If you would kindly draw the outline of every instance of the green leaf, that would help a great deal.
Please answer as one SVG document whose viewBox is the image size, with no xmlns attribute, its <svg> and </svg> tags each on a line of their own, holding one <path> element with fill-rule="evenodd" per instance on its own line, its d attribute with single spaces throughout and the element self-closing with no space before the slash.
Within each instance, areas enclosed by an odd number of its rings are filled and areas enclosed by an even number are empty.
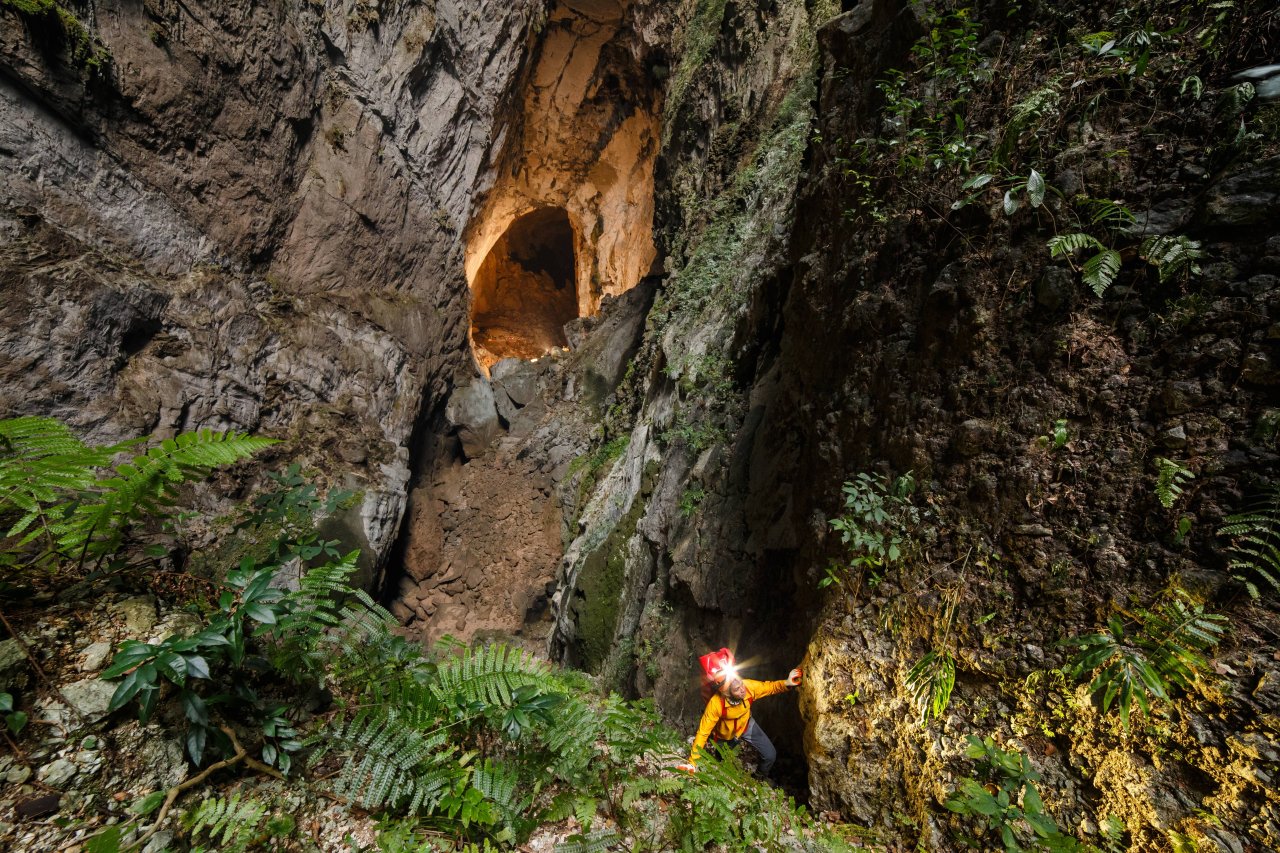
<svg viewBox="0 0 1280 853">
<path fill-rule="evenodd" d="M 137 671 L 128 674 L 116 689 L 108 706 L 108 712 L 110 713 L 120 709 L 125 705 L 135 696 L 142 685 L 140 684 Z"/>
<path fill-rule="evenodd" d="M 16 735 L 25 727 L 29 719 L 27 713 L 20 711 L 16 711 L 6 715 L 6 724 L 11 734 Z"/>
<path fill-rule="evenodd" d="M 1024 790 L 1023 797 L 1023 808 L 1029 812 L 1043 812 L 1043 803 L 1037 789 L 1032 785 L 1027 785 Z"/>
<path fill-rule="evenodd" d="M 112 825 L 102 832 L 87 840 L 84 846 L 85 853 L 119 853 L 121 837 L 121 828 L 117 825 Z"/>
<path fill-rule="evenodd" d="M 1038 208 L 1043 204 L 1046 192 L 1046 185 L 1042 176 L 1034 169 L 1032 169 L 1027 181 L 1027 189 L 1028 197 L 1032 206 Z"/>
<path fill-rule="evenodd" d="M 193 762 L 197 767 L 200 765 L 207 741 L 208 729 L 202 725 L 194 725 L 189 728 L 186 737 L 186 743 L 187 751 Z"/>
<path fill-rule="evenodd" d="M 1020 208 L 1020 203 L 1014 195 L 1012 189 L 1005 192 L 1003 199 L 1003 211 L 1008 216 L 1012 216 Z"/>
<path fill-rule="evenodd" d="M 164 801 L 167 793 L 163 790 L 157 790 L 136 801 L 129 807 L 129 811 L 140 816 L 145 816 L 150 814 L 158 808 Z"/>
<path fill-rule="evenodd" d="M 246 614 L 251 618 L 263 624 L 275 624 L 277 621 L 275 610 L 269 606 L 262 604 L 250 604 L 245 609 Z"/>
<path fill-rule="evenodd" d="M 155 654 L 156 648 L 148 644 L 135 641 L 126 641 L 122 646 L 120 651 L 114 656 L 112 665 L 102 672 L 100 679 L 109 680 L 121 676 Z"/>
<path fill-rule="evenodd" d="M 154 710 L 160 691 L 157 687 L 152 686 L 144 687 L 140 692 L 141 696 L 139 714 L 139 720 L 144 724 L 148 722 Z"/>
<path fill-rule="evenodd" d="M 12 695 L 6 692 L 0 692 L 0 712 L 11 712 L 14 708 L 14 701 Z"/>
<path fill-rule="evenodd" d="M 183 690 L 181 696 L 183 706 L 186 717 L 190 722 L 203 726 L 207 726 L 209 722 L 208 712 L 206 704 L 200 696 L 188 690 Z"/>
<path fill-rule="evenodd" d="M 193 678 L 208 679 L 211 678 L 209 666 L 205 658 L 199 655 L 190 655 L 185 658 L 186 674 Z"/>
<path fill-rule="evenodd" d="M 1109 249 L 1099 252 L 1086 261 L 1082 269 L 1082 276 L 1085 283 L 1091 287 L 1097 296 L 1101 297 L 1109 286 L 1113 283 L 1120 270 L 1122 261 L 1119 252 Z"/>
</svg>

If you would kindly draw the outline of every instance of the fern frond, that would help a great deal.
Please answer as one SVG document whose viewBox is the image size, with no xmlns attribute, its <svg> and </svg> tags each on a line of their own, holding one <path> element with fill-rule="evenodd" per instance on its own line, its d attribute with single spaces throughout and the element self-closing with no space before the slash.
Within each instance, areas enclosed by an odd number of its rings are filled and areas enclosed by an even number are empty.
<svg viewBox="0 0 1280 853">
<path fill-rule="evenodd" d="M 546 664 L 502 644 L 494 644 L 467 650 L 460 656 L 441 664 L 432 688 L 443 702 L 463 706 L 477 704 L 502 707 L 512 704 L 514 690 L 524 686 L 549 686 L 549 670 Z"/>
<path fill-rule="evenodd" d="M 1102 226 L 1114 231 L 1121 231 L 1136 222 L 1136 216 L 1129 208 L 1120 202 L 1108 199 L 1097 199 L 1081 195 L 1074 199 L 1075 205 L 1084 210 L 1091 225 Z"/>
<path fill-rule="evenodd" d="M 1119 273 L 1122 263 L 1120 254 L 1116 250 L 1104 249 L 1087 260 L 1081 269 L 1083 281 L 1100 297 L 1113 282 Z"/>
<path fill-rule="evenodd" d="M 555 848 L 556 853 L 598 853 L 609 850 L 622 840 L 616 831 L 609 829 L 601 829 L 579 835 L 571 836 L 568 840 L 558 843 Z"/>
<path fill-rule="evenodd" d="M 1145 643 L 1154 664 L 1166 681 L 1185 689 L 1208 666 L 1203 653 L 1216 646 L 1226 631 L 1227 621 L 1225 617 L 1205 611 L 1203 605 L 1195 601 L 1183 590 L 1175 588 L 1173 598 L 1153 611 L 1143 611 Z"/>
<path fill-rule="evenodd" d="M 1144 239 L 1139 250 L 1139 255 L 1158 269 L 1160 283 L 1164 283 L 1170 279 L 1185 275 L 1199 275 L 1201 271 L 1198 261 L 1204 254 L 1198 241 L 1192 240 L 1183 235 L 1175 236 L 1151 236 Z"/>
<path fill-rule="evenodd" d="M 406 807 L 411 812 L 430 810 L 467 770 L 455 761 L 456 747 L 449 744 L 443 731 L 421 732 L 409 725 L 395 709 L 386 707 L 364 708 L 348 722 L 321 731 L 308 740 L 310 744 L 323 744 L 325 752 L 339 750 L 349 753 L 352 757 L 343 767 L 335 783 L 336 792 L 372 809 L 394 806 Z"/>
<path fill-rule="evenodd" d="M 1194 473 L 1177 462 L 1164 457 L 1156 457 L 1157 475 L 1157 481 L 1155 489 L 1158 499 L 1163 507 L 1170 508 L 1183 493 L 1183 483 L 1195 477 Z"/>
<path fill-rule="evenodd" d="M 252 798 L 242 800 L 238 791 L 226 799 L 214 797 L 206 799 L 183 821 L 193 839 L 202 835 L 219 845 L 219 849 L 237 851 L 245 849 L 254 838 L 258 827 L 267 811 L 266 805 Z"/>
<path fill-rule="evenodd" d="M 1054 236 L 1046 244 L 1050 251 L 1051 257 L 1055 259 L 1064 258 L 1069 260 L 1076 252 L 1085 249 L 1101 250 L 1105 248 L 1100 241 L 1088 234 L 1080 232 L 1076 232 Z"/>
<path fill-rule="evenodd" d="M 1229 558 L 1228 569 L 1238 579 L 1245 583 L 1251 597 L 1256 599 L 1261 595 L 1257 586 L 1250 578 L 1250 574 L 1261 578 L 1274 592 L 1280 592 L 1280 488 L 1276 488 L 1245 512 L 1226 517 L 1226 523 L 1217 531 L 1218 535 L 1230 537 L 1233 541 L 1227 550 Z"/>
<path fill-rule="evenodd" d="M 487 759 L 482 763 L 474 768 L 471 784 L 478 791 L 494 806 L 501 818 L 501 824 L 513 825 L 527 806 L 528 802 L 519 802 L 516 798 L 516 791 L 519 780 L 519 772 L 513 767 L 507 766 L 492 759 Z"/>
<path fill-rule="evenodd" d="M 28 514 L 39 504 L 64 503 L 52 513 L 60 521 L 48 527 L 58 549 L 65 555 L 108 554 L 119 546 L 127 525 L 144 514 L 164 515 L 163 505 L 173 494 L 177 485 L 220 465 L 240 460 L 276 442 L 272 439 L 207 431 L 179 435 L 115 467 L 112 477 L 98 479 L 95 471 L 108 465 L 114 456 L 138 442 L 129 442 L 98 448 L 80 446 L 62 425 L 48 419 L 23 419 L 30 422 L 7 428 L 5 445 L 15 454 L 0 460 L 0 511 L 10 502 L 23 507 Z M 57 447 L 61 453 L 45 453 Z"/>
</svg>

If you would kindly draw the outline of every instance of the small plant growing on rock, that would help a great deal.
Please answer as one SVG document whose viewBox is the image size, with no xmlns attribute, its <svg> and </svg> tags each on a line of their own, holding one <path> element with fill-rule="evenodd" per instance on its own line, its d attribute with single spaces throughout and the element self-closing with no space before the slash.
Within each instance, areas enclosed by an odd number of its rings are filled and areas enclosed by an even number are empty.
<svg viewBox="0 0 1280 853">
<path fill-rule="evenodd" d="M 940 652 L 930 651 L 909 671 L 906 682 L 920 713 L 920 721 L 923 726 L 930 719 L 937 719 L 944 713 L 949 704 L 955 680 L 955 661 L 950 652 L 944 649 Z"/>
<path fill-rule="evenodd" d="M 1195 477 L 1194 473 L 1179 463 L 1164 457 L 1156 457 L 1157 479 L 1155 489 L 1157 497 L 1163 507 L 1167 509 L 1171 508 L 1183 493 L 1183 485 Z"/>
<path fill-rule="evenodd" d="M 1149 716 L 1152 699 L 1169 701 L 1171 687 L 1187 689 L 1208 667 L 1203 653 L 1217 645 L 1226 629 L 1226 618 L 1206 611 L 1183 590 L 1175 589 L 1170 600 L 1154 610 L 1140 609 L 1134 619 L 1127 620 L 1118 613 L 1110 617 L 1106 630 L 1068 640 L 1081 651 L 1069 670 L 1076 679 L 1097 671 L 1089 690 L 1105 715 L 1115 705 L 1119 711 L 1123 727 L 1128 731 L 1130 711 L 1134 702 Z"/>
<path fill-rule="evenodd" d="M 969 735 L 966 755 L 977 761 L 978 778 L 964 778 L 943 805 L 958 814 L 976 817 L 982 821 L 986 829 L 998 833 L 1005 853 L 1020 853 L 1033 850 L 1070 851 L 1080 850 L 1079 841 L 1063 833 L 1046 810 L 1035 783 L 1041 778 L 1024 753 L 1000 749 L 991 737 L 981 738 Z"/>
<path fill-rule="evenodd" d="M 63 561 L 103 563 L 121 550 L 135 522 L 165 517 L 179 486 L 206 475 L 215 467 L 232 464 L 276 443 L 273 439 L 204 430 L 167 439 L 124 462 L 114 463 L 115 458 L 147 441 L 139 438 L 107 446 L 88 447 L 58 421 L 38 416 L 0 421 L 0 519 L 9 525 L 0 540 L 0 566 L 56 566 Z"/>
<path fill-rule="evenodd" d="M 19 734 L 28 722 L 28 715 L 24 712 L 16 710 L 14 698 L 10 693 L 4 692 L 0 694 L 0 713 L 4 716 L 6 728 L 10 734 L 15 735 Z"/>
<path fill-rule="evenodd" d="M 918 511 L 909 501 L 915 485 L 910 473 L 896 479 L 891 486 L 887 477 L 881 474 L 859 473 L 856 478 L 843 484 L 844 512 L 828 522 L 840 535 L 848 556 L 847 567 L 836 564 L 828 567 L 826 577 L 819 582 L 820 589 L 839 582 L 842 570 L 864 570 L 873 572 L 899 560 L 904 553 L 910 528 L 919 521 Z"/>
</svg>

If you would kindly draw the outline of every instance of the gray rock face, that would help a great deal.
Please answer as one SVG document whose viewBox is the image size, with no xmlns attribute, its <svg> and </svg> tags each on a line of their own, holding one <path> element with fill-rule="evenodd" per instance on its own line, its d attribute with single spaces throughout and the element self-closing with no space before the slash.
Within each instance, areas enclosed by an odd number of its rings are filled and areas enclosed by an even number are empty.
<svg viewBox="0 0 1280 853">
<path fill-rule="evenodd" d="M 72 762 L 64 758 L 60 758 L 41 767 L 37 772 L 37 778 L 40 782 L 53 788 L 60 788 L 70 781 L 78 772 L 77 766 Z"/>
<path fill-rule="evenodd" d="M 132 639 L 146 639 L 156 625 L 157 617 L 156 601 L 153 596 L 148 595 L 129 598 L 119 602 L 112 607 L 113 614 L 123 622 L 125 632 Z"/>
<path fill-rule="evenodd" d="M 111 652 L 111 646 L 109 642 L 100 641 L 92 643 L 82 652 L 79 667 L 82 672 L 96 672 L 103 668 Z"/>
<path fill-rule="evenodd" d="M 458 388 L 451 394 L 445 412 L 446 419 L 456 431 L 464 452 L 468 458 L 476 458 L 482 455 L 501 430 L 492 387 L 487 381 L 478 378 Z"/>
<path fill-rule="evenodd" d="M 466 293 L 459 236 L 504 137 L 502 109 L 521 70 L 534 1 L 518 0 L 477 15 L 469 4 L 451 1 L 378 10 L 376 26 L 337 3 L 271 7 L 234 0 L 228 3 L 119 8 L 99 15 L 96 31 L 113 58 L 111 80 L 90 95 L 78 72 L 32 43 L 14 8 L 0 6 L 0 205 L 0 278 L 6 286 L 0 310 L 0 410 L 61 417 L 94 442 L 201 428 L 253 431 L 292 439 L 286 453 L 365 493 L 355 542 L 379 562 L 395 535 L 404 506 L 409 437 L 425 396 L 440 400 L 465 357 Z"/>
</svg>

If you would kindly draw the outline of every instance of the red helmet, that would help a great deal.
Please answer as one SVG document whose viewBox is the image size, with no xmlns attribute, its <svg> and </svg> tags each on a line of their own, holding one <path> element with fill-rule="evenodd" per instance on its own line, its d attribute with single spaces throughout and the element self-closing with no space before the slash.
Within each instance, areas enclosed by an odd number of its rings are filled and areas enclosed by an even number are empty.
<svg viewBox="0 0 1280 853">
<path fill-rule="evenodd" d="M 705 683 L 718 683 L 724 680 L 733 670 L 735 666 L 734 654 L 727 648 L 722 648 L 718 651 L 701 656 L 700 663 L 704 674 L 703 678 Z"/>
</svg>

